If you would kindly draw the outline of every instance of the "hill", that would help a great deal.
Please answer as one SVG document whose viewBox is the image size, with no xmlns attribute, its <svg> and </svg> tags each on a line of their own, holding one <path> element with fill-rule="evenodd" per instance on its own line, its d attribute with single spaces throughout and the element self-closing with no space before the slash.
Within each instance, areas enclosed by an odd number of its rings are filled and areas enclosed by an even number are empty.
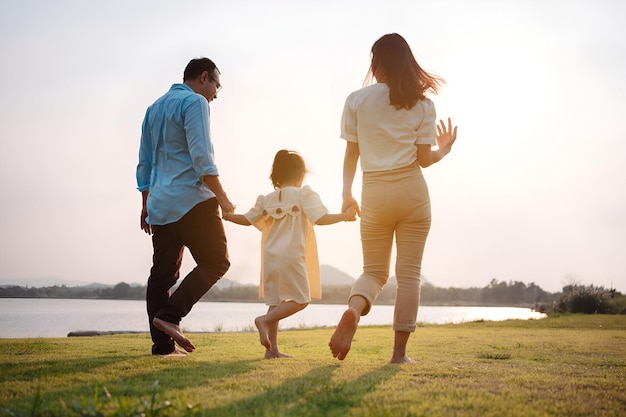
<svg viewBox="0 0 626 417">
<path fill-rule="evenodd" d="M 323 286 L 336 286 L 351 285 L 354 283 L 355 279 L 348 274 L 332 266 L 328 265 L 320 265 L 321 282 Z"/>
</svg>

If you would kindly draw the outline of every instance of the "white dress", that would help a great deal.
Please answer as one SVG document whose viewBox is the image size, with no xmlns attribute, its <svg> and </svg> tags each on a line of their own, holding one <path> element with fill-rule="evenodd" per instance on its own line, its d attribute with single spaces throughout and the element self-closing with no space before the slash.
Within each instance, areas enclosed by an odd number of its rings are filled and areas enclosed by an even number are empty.
<svg viewBox="0 0 626 417">
<path fill-rule="evenodd" d="M 248 221 L 262 232 L 261 253 L 261 282 L 258 295 L 270 306 L 277 305 L 281 302 L 291 300 L 302 304 L 321 297 L 321 285 L 316 241 L 313 226 L 328 210 L 323 204 L 318 194 L 307 185 L 301 188 L 289 186 L 275 191 L 267 195 L 258 196 L 255 206 L 244 215 Z"/>
</svg>

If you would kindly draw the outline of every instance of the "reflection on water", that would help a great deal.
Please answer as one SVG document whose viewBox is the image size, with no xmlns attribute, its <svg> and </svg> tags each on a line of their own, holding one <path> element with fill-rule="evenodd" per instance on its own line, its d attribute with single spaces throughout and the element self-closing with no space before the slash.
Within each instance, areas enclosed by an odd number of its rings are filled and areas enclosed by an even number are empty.
<svg viewBox="0 0 626 417">
<path fill-rule="evenodd" d="M 49 337 L 65 337 L 69 332 L 90 330 L 101 331 L 130 331 L 149 332 L 144 301 L 125 300 L 25 299 L 0 299 L 0 338 Z M 255 331 L 254 318 L 266 312 L 267 307 L 260 303 L 232 303 L 200 302 L 194 306 L 193 310 L 181 323 L 184 330 L 190 332 L 208 332 Z M 417 322 L 429 324 L 459 323 L 479 320 L 496 321 L 511 319 L 541 319 L 546 315 L 524 308 L 498 307 L 470 307 L 420 306 Z M 281 329 L 313 327 L 336 326 L 346 305 L 311 304 L 305 309 L 286 319 L 281 322 Z M 361 325 L 391 325 L 393 318 L 393 306 L 373 306 L 371 313 L 361 319 Z"/>
</svg>

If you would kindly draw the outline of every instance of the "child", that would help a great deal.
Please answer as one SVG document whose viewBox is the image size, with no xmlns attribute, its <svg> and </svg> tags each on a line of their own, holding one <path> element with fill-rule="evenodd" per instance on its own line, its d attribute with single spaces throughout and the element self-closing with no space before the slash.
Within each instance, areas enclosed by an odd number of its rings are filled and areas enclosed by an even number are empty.
<svg viewBox="0 0 626 417">
<path fill-rule="evenodd" d="M 307 170 L 303 158 L 295 151 L 279 150 L 275 156 L 270 177 L 275 191 L 267 195 L 259 196 L 254 207 L 245 214 L 225 213 L 224 220 L 246 226 L 253 225 L 262 231 L 261 278 L 260 295 L 269 307 L 267 313 L 254 319 L 260 336 L 260 343 L 266 348 L 265 359 L 289 357 L 280 352 L 277 343 L 279 321 L 305 308 L 312 299 L 321 299 L 321 286 L 316 243 L 313 225 L 328 225 L 343 221 L 356 221 L 356 209 L 350 206 L 342 214 L 329 214 L 318 194 L 308 186 L 301 186 Z"/>
</svg>

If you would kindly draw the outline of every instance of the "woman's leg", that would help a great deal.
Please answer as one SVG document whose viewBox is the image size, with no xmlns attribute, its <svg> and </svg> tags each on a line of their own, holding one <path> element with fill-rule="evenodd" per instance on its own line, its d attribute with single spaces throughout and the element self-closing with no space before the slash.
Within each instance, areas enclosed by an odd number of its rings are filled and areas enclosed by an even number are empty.
<svg viewBox="0 0 626 417">
<path fill-rule="evenodd" d="M 369 181 L 365 175 L 362 197 L 361 237 L 363 254 L 363 273 L 354 284 L 352 288 L 347 309 L 344 313 L 329 343 L 332 355 L 340 360 L 344 360 L 351 347 L 351 343 L 357 328 L 360 316 L 368 314 L 373 303 L 388 280 L 394 232 L 395 217 L 393 218 L 393 205 L 387 204 L 386 193 L 387 184 L 382 181 Z"/>
<path fill-rule="evenodd" d="M 410 334 L 415 331 L 420 298 L 420 290 L 421 264 L 428 228 L 412 224 L 409 228 L 403 225 L 399 226 L 397 233 L 397 244 L 396 277 L 398 285 L 395 299 L 393 328 L 395 333 L 394 347 L 390 363 L 401 363 L 413 361 L 406 356 L 406 347 Z"/>
<path fill-rule="evenodd" d="M 410 334 L 415 331 L 420 298 L 420 288 L 421 266 L 426 241 L 429 231 L 431 222 L 430 203 L 426 186 L 420 174 L 414 178 L 404 180 L 405 188 L 400 190 L 400 194 L 397 198 L 401 206 L 406 208 L 402 220 L 398 221 L 396 228 L 396 245 L 397 249 L 396 268 L 396 276 L 398 284 L 395 302 L 393 328 L 395 332 L 394 346 L 390 363 L 403 363 L 412 361 L 406 354 L 406 348 Z"/>
<path fill-rule="evenodd" d="M 395 331 L 394 334 L 394 344 L 392 356 L 389 363 L 403 363 L 414 362 L 414 360 L 410 358 L 406 355 L 406 348 L 411 332 Z"/>
</svg>

